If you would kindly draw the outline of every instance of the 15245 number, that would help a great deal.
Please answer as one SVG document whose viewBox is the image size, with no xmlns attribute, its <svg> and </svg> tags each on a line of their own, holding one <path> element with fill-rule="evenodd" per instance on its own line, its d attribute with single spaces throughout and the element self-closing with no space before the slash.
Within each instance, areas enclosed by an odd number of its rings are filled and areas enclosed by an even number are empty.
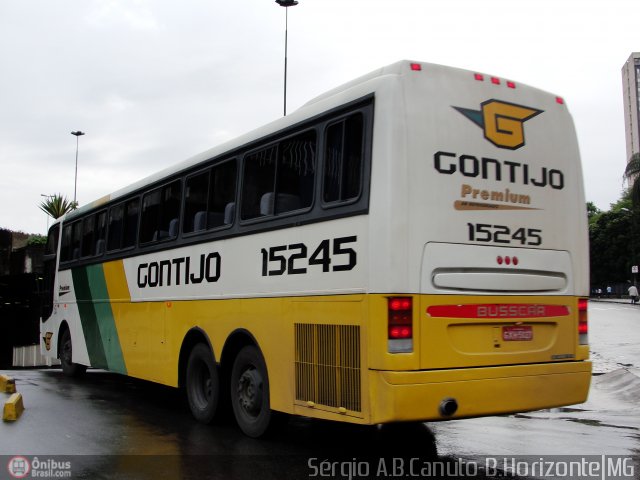
<svg viewBox="0 0 640 480">
<path fill-rule="evenodd" d="M 468 237 L 470 241 L 479 242 L 490 242 L 502 244 L 507 244 L 518 243 L 522 245 L 534 246 L 538 246 L 542 244 L 542 230 L 522 227 L 518 228 L 514 231 L 506 226 L 500 225 L 480 224 L 468 223 Z"/>
<path fill-rule="evenodd" d="M 335 271 L 350 271 L 357 265 L 357 252 L 349 245 L 357 242 L 357 236 L 349 236 L 322 240 L 309 257 L 308 255 L 309 249 L 306 244 L 302 243 L 275 246 L 261 249 L 262 261 L 262 276 L 269 276 L 306 274 L 310 266 L 316 266 L 321 267 L 323 272 Z"/>
</svg>

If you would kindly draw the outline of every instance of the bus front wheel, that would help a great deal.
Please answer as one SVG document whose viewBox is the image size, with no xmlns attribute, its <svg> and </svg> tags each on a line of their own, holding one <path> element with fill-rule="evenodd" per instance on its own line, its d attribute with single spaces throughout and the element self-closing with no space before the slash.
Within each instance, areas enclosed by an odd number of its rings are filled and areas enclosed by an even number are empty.
<svg viewBox="0 0 640 480">
<path fill-rule="evenodd" d="M 256 438 L 265 434 L 273 420 L 274 413 L 270 408 L 268 375 L 265 361 L 259 349 L 252 345 L 249 345 L 240 350 L 233 364 L 230 387 L 233 411 L 237 422 L 242 431 L 250 437 Z"/>
<path fill-rule="evenodd" d="M 207 345 L 199 342 L 192 350 L 189 356 L 186 374 L 186 391 L 188 403 L 193 416 L 201 423 L 209 423 L 214 419 L 218 405 L 219 397 L 219 381 L 218 370 L 211 351 Z"/>
<path fill-rule="evenodd" d="M 72 355 L 73 351 L 72 342 L 70 331 L 68 328 L 64 328 L 61 335 L 60 342 L 59 356 L 61 363 L 63 373 L 69 377 L 77 377 L 85 373 L 87 367 L 83 365 L 72 362 Z"/>
</svg>

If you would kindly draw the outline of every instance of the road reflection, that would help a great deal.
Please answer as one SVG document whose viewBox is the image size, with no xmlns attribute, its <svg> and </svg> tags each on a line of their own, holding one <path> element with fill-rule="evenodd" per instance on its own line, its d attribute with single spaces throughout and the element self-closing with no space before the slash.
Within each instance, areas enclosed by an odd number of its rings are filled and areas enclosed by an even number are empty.
<svg viewBox="0 0 640 480">
<path fill-rule="evenodd" d="M 101 371 L 90 371 L 81 379 L 68 380 L 57 369 L 45 372 L 46 383 L 54 384 L 58 395 L 72 401 L 79 416 L 86 424 L 86 444 L 69 454 L 85 454 L 71 457 L 77 477 L 140 478 L 248 479 L 279 478 L 375 478 L 400 473 L 407 474 L 412 460 L 415 467 L 433 463 L 454 467 L 460 461 L 451 457 L 439 457 L 434 433 L 424 424 L 401 424 L 378 426 L 364 426 L 316 420 L 302 417 L 288 417 L 265 439 L 251 439 L 242 434 L 230 416 L 213 425 L 202 425 L 193 420 L 179 391 L 151 383 Z M 97 450 L 90 445 L 96 440 L 99 444 L 97 449 L 105 455 L 91 455 Z"/>
</svg>

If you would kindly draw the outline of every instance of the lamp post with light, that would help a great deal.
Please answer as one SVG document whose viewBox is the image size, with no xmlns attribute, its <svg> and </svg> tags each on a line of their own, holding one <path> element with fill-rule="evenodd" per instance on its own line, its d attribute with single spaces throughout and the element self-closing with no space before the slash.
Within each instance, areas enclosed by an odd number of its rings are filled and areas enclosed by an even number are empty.
<svg viewBox="0 0 640 480">
<path fill-rule="evenodd" d="M 85 135 L 85 132 L 79 131 L 72 131 L 71 134 L 75 136 L 76 136 L 77 145 L 76 146 L 76 151 L 75 170 L 74 193 L 73 201 L 75 206 L 77 203 L 77 183 L 78 161 L 79 138 L 79 136 Z"/>
<path fill-rule="evenodd" d="M 288 8 L 294 6 L 298 5 L 299 2 L 296 0 L 275 0 L 276 3 L 282 7 L 285 7 L 285 45 L 284 68 L 284 116 L 286 116 L 287 109 L 286 105 L 287 105 L 286 99 L 287 95 L 287 59 L 288 37 Z"/>
</svg>

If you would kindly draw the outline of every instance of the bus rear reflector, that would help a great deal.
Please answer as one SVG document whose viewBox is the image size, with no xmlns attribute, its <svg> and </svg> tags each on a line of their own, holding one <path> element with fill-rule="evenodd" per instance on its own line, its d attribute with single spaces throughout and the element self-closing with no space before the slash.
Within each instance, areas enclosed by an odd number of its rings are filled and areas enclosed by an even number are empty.
<svg viewBox="0 0 640 480">
<path fill-rule="evenodd" d="M 588 345 L 588 299 L 582 298 L 578 300 L 578 322 L 579 344 L 582 345 Z"/>
<path fill-rule="evenodd" d="M 388 351 L 391 353 L 409 353 L 413 351 L 413 306 L 411 297 L 388 297 Z"/>
<path fill-rule="evenodd" d="M 498 319 L 503 318 L 515 319 L 536 318 L 569 316 L 569 307 L 562 305 L 522 304 L 470 304 L 468 305 L 441 305 L 429 306 L 426 311 L 429 316 L 437 318 L 494 318 Z"/>
</svg>

